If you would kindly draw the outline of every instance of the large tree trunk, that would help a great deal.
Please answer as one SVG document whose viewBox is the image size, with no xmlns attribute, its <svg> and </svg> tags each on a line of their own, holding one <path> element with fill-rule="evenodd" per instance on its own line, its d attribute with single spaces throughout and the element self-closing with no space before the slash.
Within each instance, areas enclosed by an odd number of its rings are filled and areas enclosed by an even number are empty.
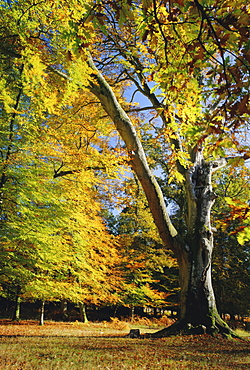
<svg viewBox="0 0 250 370">
<path fill-rule="evenodd" d="M 210 214 L 212 206 L 216 197 L 212 189 L 212 174 L 213 170 L 219 167 L 219 163 L 206 163 L 203 159 L 201 150 L 196 150 L 194 164 L 186 173 L 186 188 L 187 210 L 187 243 L 189 246 L 188 267 L 184 267 L 186 275 L 185 279 L 188 283 L 186 289 L 186 303 L 182 302 L 182 317 L 184 317 L 192 324 L 196 326 L 201 324 L 209 328 L 214 327 L 214 321 L 213 316 L 217 315 L 216 304 L 212 286 L 211 269 L 213 246 L 213 234 L 210 219 Z M 180 269 L 182 268 L 180 263 Z"/>
<path fill-rule="evenodd" d="M 237 336 L 221 318 L 218 313 L 211 280 L 211 259 L 208 260 L 204 253 L 203 248 L 198 246 L 196 253 L 191 253 L 189 257 L 188 263 L 179 263 L 179 271 L 185 284 L 181 284 L 180 303 L 181 308 L 179 320 L 175 324 L 152 335 L 155 337 L 161 337 L 177 333 L 194 334 L 200 334 L 207 333 L 213 335 L 220 333 L 227 337 L 228 336 Z"/>
<path fill-rule="evenodd" d="M 217 311 L 211 280 L 211 262 L 213 247 L 213 234 L 210 222 L 210 212 L 215 199 L 211 183 L 212 172 L 226 164 L 225 159 L 206 163 L 203 159 L 202 151 L 196 147 L 191 155 L 193 165 L 188 170 L 177 166 L 186 179 L 185 186 L 187 210 L 186 215 L 187 235 L 180 235 L 173 225 L 168 214 L 167 209 L 162 192 L 148 165 L 146 157 L 141 142 L 131 121 L 117 100 L 111 88 L 103 76 L 96 68 L 90 57 L 89 64 L 94 71 L 90 85 L 90 90 L 99 100 L 105 110 L 112 120 L 125 143 L 131 160 L 131 165 L 137 176 L 143 188 L 156 225 L 164 244 L 175 253 L 179 264 L 181 293 L 180 291 L 181 314 L 179 322 L 173 326 L 173 330 L 181 331 L 186 330 L 192 333 L 196 330 L 205 331 L 212 334 L 216 332 L 231 334 L 229 327 L 220 318 Z M 155 336 L 161 336 L 171 332 L 172 328 L 158 332 Z M 149 97 L 153 105 L 155 100 L 149 92 Z"/>
<path fill-rule="evenodd" d="M 177 326 L 182 330 L 192 333 L 202 333 L 206 332 L 210 334 L 221 333 L 227 335 L 233 334 L 229 327 L 220 317 L 217 310 L 215 297 L 212 285 L 212 278 L 211 269 L 213 246 L 213 229 L 211 226 L 210 217 L 211 209 L 216 197 L 212 190 L 212 172 L 226 164 L 224 160 L 217 161 L 206 163 L 203 159 L 201 151 L 197 151 L 196 157 L 193 166 L 186 173 L 186 190 L 187 212 L 186 216 L 187 228 L 186 242 L 188 247 L 178 257 L 181 290 L 180 295 L 180 303 L 181 307 L 180 316 L 180 321 Z M 169 330 L 163 330 L 155 335 L 159 337 Z"/>
</svg>

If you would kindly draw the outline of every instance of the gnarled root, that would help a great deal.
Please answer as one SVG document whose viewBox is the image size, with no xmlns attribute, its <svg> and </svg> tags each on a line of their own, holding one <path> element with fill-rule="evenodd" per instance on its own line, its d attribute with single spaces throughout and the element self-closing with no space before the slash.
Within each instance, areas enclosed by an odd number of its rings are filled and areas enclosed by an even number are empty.
<svg viewBox="0 0 250 370">
<path fill-rule="evenodd" d="M 179 320 L 172 325 L 168 327 L 149 335 L 150 337 L 155 338 L 161 338 L 176 335 L 201 335 L 206 333 L 212 336 L 222 335 L 224 337 L 228 339 L 232 338 L 236 338 L 243 339 L 233 331 L 219 316 L 213 319 L 213 324 L 209 327 L 202 324 L 198 325 L 193 325 L 185 319 Z"/>
</svg>

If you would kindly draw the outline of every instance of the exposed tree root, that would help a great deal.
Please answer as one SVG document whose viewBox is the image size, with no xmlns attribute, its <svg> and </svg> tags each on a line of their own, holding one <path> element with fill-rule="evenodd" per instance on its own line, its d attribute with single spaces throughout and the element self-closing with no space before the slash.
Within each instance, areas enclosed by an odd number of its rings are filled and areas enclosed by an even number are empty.
<svg viewBox="0 0 250 370">
<path fill-rule="evenodd" d="M 168 327 L 158 331 L 155 333 L 147 335 L 153 338 L 160 338 L 177 335 L 197 335 L 208 334 L 214 337 L 219 336 L 229 339 L 233 338 L 244 339 L 232 330 L 219 316 L 215 321 L 214 325 L 209 327 L 209 328 L 204 325 L 200 324 L 201 325 L 194 326 L 185 319 L 179 320 L 172 325 Z"/>
</svg>

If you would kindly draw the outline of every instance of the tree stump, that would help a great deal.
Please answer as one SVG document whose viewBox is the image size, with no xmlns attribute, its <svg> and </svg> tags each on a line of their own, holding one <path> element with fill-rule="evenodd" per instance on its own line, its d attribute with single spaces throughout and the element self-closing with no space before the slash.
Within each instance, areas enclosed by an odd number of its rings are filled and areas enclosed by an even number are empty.
<svg viewBox="0 0 250 370">
<path fill-rule="evenodd" d="M 128 334 L 129 338 L 140 338 L 140 330 L 138 329 L 131 329 L 129 335 Z"/>
</svg>

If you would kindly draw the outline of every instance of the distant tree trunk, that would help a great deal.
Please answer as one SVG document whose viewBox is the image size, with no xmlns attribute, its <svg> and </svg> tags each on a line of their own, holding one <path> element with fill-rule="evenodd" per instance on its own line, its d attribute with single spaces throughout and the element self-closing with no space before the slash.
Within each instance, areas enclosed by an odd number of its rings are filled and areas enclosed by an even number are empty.
<svg viewBox="0 0 250 370">
<path fill-rule="evenodd" d="M 17 288 L 16 297 L 14 311 L 12 320 L 15 321 L 19 321 L 20 319 L 21 302 L 20 292 L 20 288 L 19 287 Z"/>
<path fill-rule="evenodd" d="M 153 307 L 153 316 L 156 317 L 158 316 L 158 308 L 157 307 Z"/>
<path fill-rule="evenodd" d="M 113 317 L 116 317 L 118 308 L 118 305 L 115 305 L 114 314 L 113 312 Z"/>
<path fill-rule="evenodd" d="M 40 318 L 39 323 L 40 325 L 44 325 L 44 321 L 45 307 L 45 302 L 46 301 L 42 300 L 40 310 Z"/>
<path fill-rule="evenodd" d="M 62 300 L 60 303 L 60 316 L 62 321 L 66 321 L 68 318 L 68 311 L 67 313 L 68 307 L 68 302 L 66 300 Z"/>
<path fill-rule="evenodd" d="M 84 303 L 80 302 L 79 302 L 80 318 L 81 322 L 87 323 L 88 321 L 87 313 L 86 311 L 86 307 Z"/>
<path fill-rule="evenodd" d="M 131 320 L 133 320 L 135 315 L 135 307 L 133 306 L 131 306 L 129 312 L 130 310 L 130 316 Z"/>
</svg>

